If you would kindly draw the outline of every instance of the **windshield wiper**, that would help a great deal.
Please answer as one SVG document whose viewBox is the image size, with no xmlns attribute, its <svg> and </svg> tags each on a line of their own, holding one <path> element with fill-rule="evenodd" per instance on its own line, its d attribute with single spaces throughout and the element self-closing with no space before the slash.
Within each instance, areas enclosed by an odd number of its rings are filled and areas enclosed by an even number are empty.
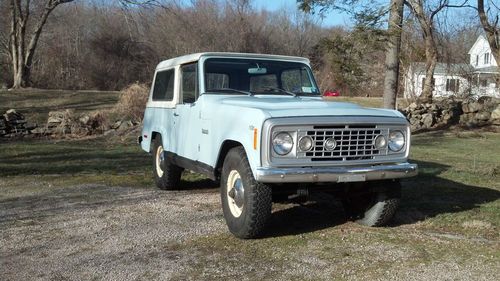
<svg viewBox="0 0 500 281">
<path fill-rule="evenodd" d="M 297 94 L 283 89 L 282 88 L 274 87 L 267 87 L 263 89 L 265 90 L 269 90 L 278 91 L 286 94 L 291 95 L 295 97 L 297 97 Z"/>
<path fill-rule="evenodd" d="M 205 92 L 209 93 L 212 92 L 229 91 L 236 93 L 244 94 L 246 95 L 253 96 L 254 94 L 248 91 L 246 91 L 230 88 L 213 88 L 215 89 L 210 89 L 207 91 Z"/>
</svg>

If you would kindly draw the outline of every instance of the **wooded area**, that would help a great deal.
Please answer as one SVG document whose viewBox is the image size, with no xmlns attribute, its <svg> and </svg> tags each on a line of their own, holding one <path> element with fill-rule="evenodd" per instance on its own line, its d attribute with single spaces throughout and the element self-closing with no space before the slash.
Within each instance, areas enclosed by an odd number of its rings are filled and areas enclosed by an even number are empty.
<svg viewBox="0 0 500 281">
<path fill-rule="evenodd" d="M 345 95 L 381 96 L 384 90 L 384 75 L 385 51 L 389 42 L 386 24 L 389 2 L 384 6 L 363 1 L 298 1 L 301 6 L 273 12 L 254 10 L 250 0 L 134 1 L 78 1 L 56 0 L 37 1 L 3 0 L 0 4 L 0 84 L 4 87 L 31 87 L 44 88 L 116 90 L 136 81 L 149 83 L 153 69 L 159 61 L 184 54 L 206 51 L 252 52 L 304 56 L 310 57 L 321 89 L 338 89 Z M 405 2 L 409 8 L 404 15 L 399 70 L 402 74 L 411 62 L 424 61 L 429 67 L 438 62 L 467 62 L 467 51 L 479 34 L 484 32 L 481 23 L 488 23 L 484 30 L 492 30 L 492 42 L 498 41 L 498 8 L 493 1 L 473 0 L 454 3 L 448 0 L 436 1 L 411 0 Z M 350 6 L 353 26 L 322 27 L 317 17 L 301 11 L 317 11 L 319 7 L 346 11 Z M 431 87 L 431 78 L 425 86 Z M 148 4 L 135 5 L 139 2 Z"/>
</svg>

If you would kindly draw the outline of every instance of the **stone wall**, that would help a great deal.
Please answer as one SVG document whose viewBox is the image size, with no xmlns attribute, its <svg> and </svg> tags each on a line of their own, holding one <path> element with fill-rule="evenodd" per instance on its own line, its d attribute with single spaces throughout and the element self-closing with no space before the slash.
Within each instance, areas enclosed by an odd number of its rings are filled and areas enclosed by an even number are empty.
<svg viewBox="0 0 500 281">
<path fill-rule="evenodd" d="M 491 125 L 500 126 L 500 107 L 499 100 L 489 97 L 482 97 L 476 101 L 474 100 L 456 100 L 451 98 L 439 100 L 432 103 L 424 103 L 418 104 L 414 102 L 407 107 L 400 110 L 408 119 L 410 123 L 412 131 L 417 131 L 446 128 L 455 125 L 467 128 L 473 128 Z"/>
<path fill-rule="evenodd" d="M 103 112 L 97 111 L 97 112 L 77 114 L 70 110 L 66 110 L 62 111 L 55 111 L 49 112 L 45 134 L 55 137 L 60 136 L 73 136 L 73 137 L 94 135 L 105 134 L 103 135 L 116 134 L 122 134 L 139 125 L 139 122 L 133 122 L 129 120 L 122 120 L 120 119 L 110 122 L 109 112 Z"/>
<path fill-rule="evenodd" d="M 8 109 L 4 114 L 0 115 L 0 137 L 5 137 L 10 138 L 19 137 L 31 134 L 33 130 L 37 127 L 37 124 L 33 124 L 29 123 L 25 119 L 24 115 L 18 112 L 14 109 Z"/>
</svg>

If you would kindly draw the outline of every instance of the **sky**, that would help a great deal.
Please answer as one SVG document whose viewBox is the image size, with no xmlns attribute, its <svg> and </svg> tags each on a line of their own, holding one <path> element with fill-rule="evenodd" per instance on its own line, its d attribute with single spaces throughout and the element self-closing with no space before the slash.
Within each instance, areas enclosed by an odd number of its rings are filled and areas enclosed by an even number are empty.
<svg viewBox="0 0 500 281">
<path fill-rule="evenodd" d="M 253 0 L 253 3 L 256 9 L 259 10 L 276 11 L 285 8 L 292 10 L 297 8 L 297 0 Z M 324 18 L 321 19 L 317 16 L 320 21 L 321 25 L 325 27 L 329 27 L 339 25 L 350 25 L 350 21 L 348 16 L 337 11 L 327 11 Z"/>
</svg>

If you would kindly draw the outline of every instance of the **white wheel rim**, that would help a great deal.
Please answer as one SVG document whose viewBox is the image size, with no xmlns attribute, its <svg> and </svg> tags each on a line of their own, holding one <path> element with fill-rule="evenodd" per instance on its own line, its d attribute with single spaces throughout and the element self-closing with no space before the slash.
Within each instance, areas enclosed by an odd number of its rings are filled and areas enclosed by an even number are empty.
<svg viewBox="0 0 500 281">
<path fill-rule="evenodd" d="M 162 146 L 161 145 L 157 148 L 156 157 L 156 169 L 158 177 L 162 177 L 164 172 L 162 168 L 162 163 L 164 160 L 164 151 Z"/>
<path fill-rule="evenodd" d="M 229 174 L 227 182 L 226 194 L 229 207 L 232 215 L 236 218 L 240 216 L 243 210 L 244 206 L 243 199 L 244 201 L 244 187 L 241 178 L 240 174 L 236 170 L 232 170 Z M 233 193 L 230 191 L 234 189 Z"/>
</svg>

